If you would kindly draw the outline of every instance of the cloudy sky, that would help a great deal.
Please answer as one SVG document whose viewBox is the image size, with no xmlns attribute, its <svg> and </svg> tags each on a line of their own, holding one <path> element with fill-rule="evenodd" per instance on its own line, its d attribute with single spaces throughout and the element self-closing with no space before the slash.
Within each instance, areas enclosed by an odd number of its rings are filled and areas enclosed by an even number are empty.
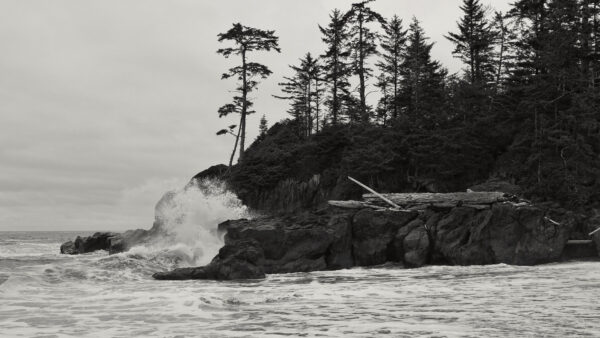
<svg viewBox="0 0 600 338">
<path fill-rule="evenodd" d="M 220 80 L 220 74 L 234 63 L 214 53 L 220 46 L 215 37 L 235 22 L 266 29 L 274 29 L 280 37 L 281 54 L 255 55 L 256 59 L 270 66 L 275 75 L 262 83 L 255 95 L 258 114 L 249 119 L 250 141 L 255 138 L 259 115 L 265 114 L 270 122 L 285 118 L 286 103 L 270 97 L 279 92 L 276 83 L 289 74 L 286 67 L 307 52 L 322 53 L 317 24 L 326 25 L 332 8 L 349 9 L 352 0 L 221 0 L 217 1 L 191 0 L 160 1 L 156 0 L 3 0 L 0 4 L 0 186 L 0 230 L 121 230 L 151 226 L 154 205 L 164 192 L 181 186 L 194 174 L 210 165 L 227 162 L 232 142 L 229 137 L 215 137 L 216 130 L 233 122 L 217 118 L 216 108 L 228 101 L 233 83 Z M 372 6 L 386 17 L 397 13 L 407 24 L 413 15 L 420 19 L 428 35 L 435 41 L 434 56 L 453 72 L 460 70 L 460 65 L 451 55 L 451 46 L 442 36 L 456 27 L 461 0 L 379 0 Z M 483 0 L 498 10 L 506 10 L 509 0 Z"/>
</svg>

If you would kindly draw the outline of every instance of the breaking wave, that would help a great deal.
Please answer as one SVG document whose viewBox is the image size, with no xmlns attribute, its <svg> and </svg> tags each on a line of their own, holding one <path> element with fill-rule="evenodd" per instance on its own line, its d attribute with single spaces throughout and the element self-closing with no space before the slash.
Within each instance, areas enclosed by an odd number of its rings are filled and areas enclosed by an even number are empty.
<svg viewBox="0 0 600 338">
<path fill-rule="evenodd" d="M 236 219 L 250 216 L 249 212 L 236 195 L 227 189 L 225 183 L 219 180 L 211 179 L 204 179 L 199 181 L 195 180 L 183 188 L 167 192 L 156 205 L 155 212 L 155 229 L 157 233 L 152 240 L 147 243 L 131 248 L 125 255 L 130 256 L 139 256 L 151 260 L 177 264 L 181 266 L 204 265 L 209 263 L 223 245 L 223 238 L 217 228 L 219 223 L 231 219 Z"/>
</svg>

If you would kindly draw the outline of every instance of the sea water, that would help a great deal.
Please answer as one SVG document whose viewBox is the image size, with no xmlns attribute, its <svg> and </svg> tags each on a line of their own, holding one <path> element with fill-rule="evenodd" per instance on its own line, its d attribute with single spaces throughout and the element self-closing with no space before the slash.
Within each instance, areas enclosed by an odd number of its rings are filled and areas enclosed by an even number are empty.
<svg viewBox="0 0 600 338">
<path fill-rule="evenodd" d="M 80 235 L 90 235 L 82 232 L 0 232 L 0 337 L 266 337 L 289 336 L 328 337 L 511 337 L 547 336 L 551 337 L 600 336 L 600 262 L 569 262 L 528 267 L 503 265 L 458 267 L 454 266 L 431 266 L 418 269 L 406 269 L 393 265 L 335 271 L 270 275 L 262 280 L 218 282 L 214 281 L 160 281 L 150 278 L 153 273 L 178 267 L 205 264 L 215 255 L 222 240 L 215 236 L 216 223 L 244 211 L 229 197 L 187 191 L 179 192 L 163 213 L 173 219 L 172 230 L 186 235 L 172 237 L 168 243 L 135 247 L 128 252 L 112 255 L 104 251 L 74 256 L 59 254 L 60 243 Z"/>
</svg>

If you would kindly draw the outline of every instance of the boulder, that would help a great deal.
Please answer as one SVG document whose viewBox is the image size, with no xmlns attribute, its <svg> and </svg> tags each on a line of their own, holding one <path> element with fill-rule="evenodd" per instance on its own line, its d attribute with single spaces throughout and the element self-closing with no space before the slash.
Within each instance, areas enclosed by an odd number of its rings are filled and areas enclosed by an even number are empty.
<svg viewBox="0 0 600 338">
<path fill-rule="evenodd" d="M 119 236 L 118 234 L 110 232 L 98 232 L 91 235 L 93 236 L 83 237 L 78 236 L 74 241 L 69 241 L 61 245 L 60 250 L 62 254 L 68 254 L 72 255 L 93 252 L 99 250 L 105 250 L 109 251 L 111 247 L 111 244 L 114 238 Z"/>
<path fill-rule="evenodd" d="M 418 216 L 418 212 L 408 212 L 378 211 L 370 209 L 364 209 L 357 212 L 354 216 L 352 222 L 352 248 L 355 264 L 359 266 L 368 266 L 381 264 L 394 259 L 394 247 L 393 242 L 399 230 Z"/>
<path fill-rule="evenodd" d="M 233 245 L 237 241 L 247 239 L 254 240 L 260 247 L 264 254 L 264 260 L 260 263 L 266 273 L 280 273 L 345 268 L 353 265 L 350 249 L 349 231 L 350 227 L 350 219 L 348 215 L 343 213 L 324 214 L 312 213 L 304 213 L 299 215 L 283 217 L 265 217 L 249 220 L 229 221 L 218 228 L 227 230 L 224 243 Z"/>
<path fill-rule="evenodd" d="M 100 250 L 105 250 L 112 254 L 123 252 L 128 250 L 134 246 L 147 241 L 154 237 L 160 232 L 156 226 L 149 230 L 138 229 L 136 230 L 129 230 L 123 233 L 103 232 L 99 232 L 95 233 L 91 236 L 83 237 L 78 236 L 74 241 L 69 241 L 62 244 L 59 251 L 63 254 L 68 254 L 72 255 L 88 253 Z"/>
<path fill-rule="evenodd" d="M 196 267 L 180 268 L 165 272 L 154 273 L 153 278 L 161 280 L 186 280 L 190 279 L 221 280 L 258 279 L 266 277 L 261 265 L 264 260 L 264 254 L 257 242 L 253 240 L 241 240 L 228 244 L 221 248 L 218 255 L 213 259 L 211 263 L 203 267 Z"/>
<path fill-rule="evenodd" d="M 430 243 L 429 234 L 423 226 L 419 226 L 412 229 L 408 235 L 404 238 L 403 243 L 404 255 L 403 260 L 406 267 L 420 267 L 425 265 L 428 261 L 430 253 Z"/>
<path fill-rule="evenodd" d="M 586 223 L 586 230 L 587 234 L 591 233 L 597 230 L 600 226 L 600 209 L 594 209 L 590 212 L 590 216 L 586 220 L 585 225 Z M 599 232 L 594 233 L 591 238 L 595 244 L 597 252 L 600 254 L 600 230 Z"/>
<path fill-rule="evenodd" d="M 450 263 L 460 265 L 504 263 L 508 264 L 529 265 L 550 262 L 559 260 L 568 238 L 572 225 L 568 223 L 558 225 L 546 219 L 544 210 L 534 207 L 516 207 L 510 204 L 494 204 L 490 210 L 477 210 L 461 207 L 453 209 L 438 222 L 434 230 L 435 253 Z"/>
</svg>

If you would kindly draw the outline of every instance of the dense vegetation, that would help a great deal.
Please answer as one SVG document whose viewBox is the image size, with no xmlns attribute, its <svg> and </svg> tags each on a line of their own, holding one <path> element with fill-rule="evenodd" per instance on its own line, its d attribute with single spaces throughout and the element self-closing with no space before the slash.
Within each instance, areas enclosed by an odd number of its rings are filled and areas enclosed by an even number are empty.
<svg viewBox="0 0 600 338">
<path fill-rule="evenodd" d="M 306 180 L 314 174 L 321 174 L 324 185 L 336 185 L 341 177 L 350 174 L 383 191 L 420 190 L 460 190 L 495 176 L 520 185 L 531 199 L 557 201 L 571 208 L 600 202 L 600 0 L 518 0 L 508 13 L 492 13 L 484 8 L 478 0 L 464 0 L 457 29 L 446 36 L 455 46 L 453 54 L 465 64 L 464 73 L 450 75 L 430 54 L 432 46 L 417 19 L 413 19 L 406 30 L 397 15 L 388 19 L 370 9 L 370 0 L 355 4 L 346 12 L 334 10 L 326 26 L 319 27 L 325 44 L 323 54 L 319 58 L 307 53 L 282 84 L 282 98 L 290 101 L 290 120 L 275 124 L 269 131 L 261 134 L 230 173 L 230 180 L 239 191 L 266 191 L 285 179 Z M 367 99 L 370 83 L 379 90 L 379 101 L 372 106 Z"/>
</svg>

